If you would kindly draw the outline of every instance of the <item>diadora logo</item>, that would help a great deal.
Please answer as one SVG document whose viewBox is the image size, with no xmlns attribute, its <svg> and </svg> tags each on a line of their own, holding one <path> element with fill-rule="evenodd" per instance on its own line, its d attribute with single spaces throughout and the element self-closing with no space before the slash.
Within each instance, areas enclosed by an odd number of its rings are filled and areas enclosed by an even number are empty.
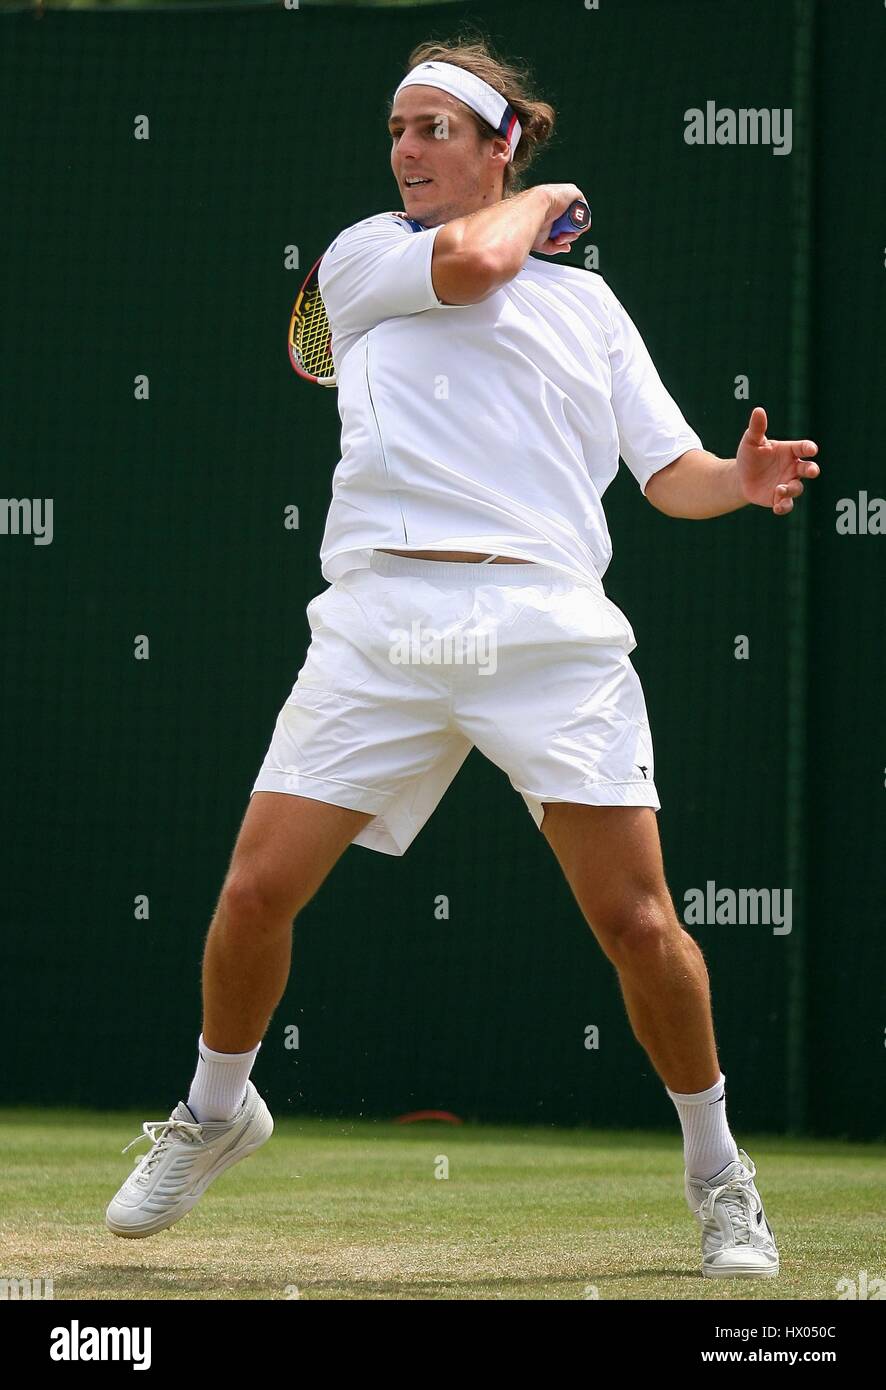
<svg viewBox="0 0 886 1390">
<path fill-rule="evenodd" d="M 129 1361 L 134 1370 L 145 1370 L 151 1367 L 151 1327 L 131 1328 L 81 1326 L 78 1320 L 72 1320 L 68 1327 L 57 1326 L 51 1330 L 50 1358 L 55 1361 Z"/>
</svg>

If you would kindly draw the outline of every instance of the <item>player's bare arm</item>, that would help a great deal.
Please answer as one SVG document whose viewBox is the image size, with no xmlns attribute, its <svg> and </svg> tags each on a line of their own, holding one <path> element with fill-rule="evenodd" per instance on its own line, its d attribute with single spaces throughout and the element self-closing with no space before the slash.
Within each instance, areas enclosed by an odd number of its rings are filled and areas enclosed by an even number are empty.
<svg viewBox="0 0 886 1390">
<path fill-rule="evenodd" d="M 585 202 L 584 194 L 572 183 L 538 185 L 516 195 L 446 224 L 436 239 L 432 263 L 432 276 L 436 292 L 444 303 L 457 304 L 477 303 L 517 276 L 532 249 L 553 256 L 568 251 L 578 232 L 551 239 L 549 235 L 552 223 L 578 198 Z"/>
<path fill-rule="evenodd" d="M 645 492 L 647 499 L 659 510 L 671 517 L 704 519 L 728 513 L 750 504 L 767 507 L 777 515 L 785 515 L 793 510 L 794 502 L 804 491 L 803 478 L 814 479 L 820 474 L 819 464 L 811 457 L 819 452 L 817 444 L 809 439 L 788 441 L 771 440 L 766 437 L 767 417 L 763 407 L 755 407 L 734 459 L 723 459 L 705 450 L 693 449 L 685 452 L 649 480 Z"/>
</svg>

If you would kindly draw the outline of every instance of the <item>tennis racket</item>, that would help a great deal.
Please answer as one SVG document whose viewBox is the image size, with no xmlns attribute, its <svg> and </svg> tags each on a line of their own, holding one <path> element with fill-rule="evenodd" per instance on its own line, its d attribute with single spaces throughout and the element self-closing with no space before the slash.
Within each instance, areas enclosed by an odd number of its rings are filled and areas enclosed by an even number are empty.
<svg viewBox="0 0 886 1390">
<path fill-rule="evenodd" d="M 331 349 L 331 332 L 318 281 L 318 271 L 322 256 L 314 264 L 300 289 L 291 314 L 288 337 L 289 360 L 294 370 L 303 378 L 321 386 L 335 387 L 336 380 Z"/>
<path fill-rule="evenodd" d="M 290 319 L 288 338 L 288 354 L 291 365 L 299 376 L 315 384 L 326 387 L 335 387 L 337 383 L 331 349 L 331 332 L 318 281 L 318 271 L 322 255 L 312 267 L 297 296 Z M 588 204 L 576 199 L 552 225 L 550 235 L 551 240 L 564 233 L 588 229 L 591 223 L 591 215 Z"/>
<path fill-rule="evenodd" d="M 551 226 L 549 237 L 552 241 L 565 233 L 587 230 L 591 224 L 591 211 L 587 204 L 580 199 L 576 199 L 558 219 Z"/>
</svg>

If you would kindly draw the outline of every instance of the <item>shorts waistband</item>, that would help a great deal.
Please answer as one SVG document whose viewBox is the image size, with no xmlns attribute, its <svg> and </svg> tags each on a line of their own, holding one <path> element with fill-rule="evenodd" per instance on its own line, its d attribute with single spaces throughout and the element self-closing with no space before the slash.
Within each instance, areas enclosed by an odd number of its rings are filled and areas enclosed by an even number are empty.
<svg viewBox="0 0 886 1390">
<path fill-rule="evenodd" d="M 391 554 L 380 550 L 372 550 L 370 557 L 370 569 L 386 576 L 410 576 L 433 580 L 470 584 L 548 584 L 559 580 L 565 584 L 582 582 L 555 567 L 534 562 L 493 563 L 432 560 Z M 588 587 L 595 587 L 588 580 Z"/>
</svg>

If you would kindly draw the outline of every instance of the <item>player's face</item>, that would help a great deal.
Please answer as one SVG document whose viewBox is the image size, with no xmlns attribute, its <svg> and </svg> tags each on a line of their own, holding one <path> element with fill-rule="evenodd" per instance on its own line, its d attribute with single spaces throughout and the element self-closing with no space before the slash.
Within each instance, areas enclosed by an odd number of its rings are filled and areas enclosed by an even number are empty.
<svg viewBox="0 0 886 1390">
<path fill-rule="evenodd" d="M 407 215 L 431 228 L 499 201 L 507 146 L 503 139 L 483 140 L 461 102 L 436 88 L 418 85 L 405 89 L 397 98 L 388 124 L 392 142 L 391 164 Z M 410 187 L 406 180 L 416 178 L 429 180 Z"/>
</svg>

